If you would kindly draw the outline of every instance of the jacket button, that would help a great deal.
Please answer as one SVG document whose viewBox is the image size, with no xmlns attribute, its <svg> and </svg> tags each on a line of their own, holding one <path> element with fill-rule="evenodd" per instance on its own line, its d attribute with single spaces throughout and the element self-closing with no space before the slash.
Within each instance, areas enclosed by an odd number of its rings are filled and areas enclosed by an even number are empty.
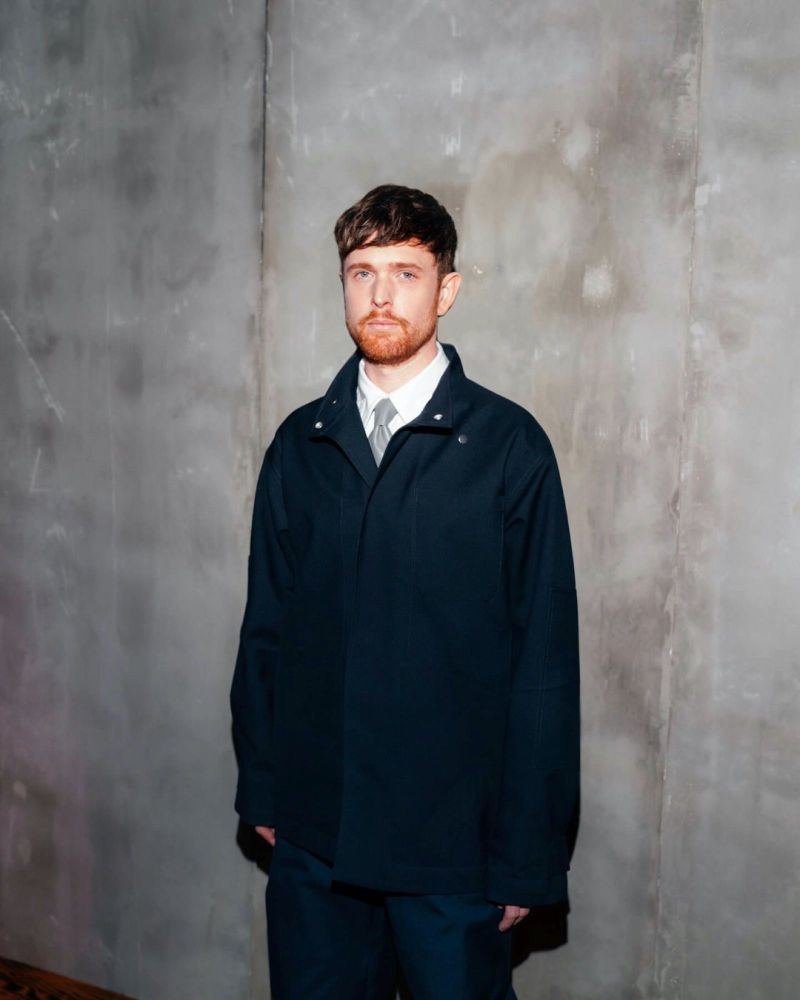
<svg viewBox="0 0 800 1000">
<path fill-rule="evenodd" d="M 321 421 L 317 421 L 314 425 L 315 429 L 320 429 L 323 427 L 323 423 Z"/>
<path fill-rule="evenodd" d="M 467 443 L 468 439 L 467 435 L 463 434 L 460 434 L 457 439 L 460 444 L 464 444 Z"/>
<path fill-rule="evenodd" d="M 332 401 L 332 405 L 336 405 L 337 403 L 337 399 L 333 399 Z"/>
<path fill-rule="evenodd" d="M 433 419 L 438 421 L 443 419 L 443 414 L 439 413 L 433 415 Z"/>
</svg>

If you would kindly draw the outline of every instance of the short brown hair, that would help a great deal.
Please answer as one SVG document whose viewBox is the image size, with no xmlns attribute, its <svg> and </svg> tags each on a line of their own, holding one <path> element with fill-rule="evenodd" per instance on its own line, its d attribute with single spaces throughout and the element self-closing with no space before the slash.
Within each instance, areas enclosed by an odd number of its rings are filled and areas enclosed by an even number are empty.
<svg viewBox="0 0 800 1000">
<path fill-rule="evenodd" d="M 455 270 L 455 256 L 457 245 L 457 235 L 454 221 L 447 211 L 434 197 L 419 190 L 392 184 L 386 184 L 374 188 L 341 214 L 335 225 L 334 232 L 341 263 L 354 250 L 367 246 L 385 246 L 400 243 L 417 242 L 431 251 L 436 259 L 440 277 Z"/>
</svg>

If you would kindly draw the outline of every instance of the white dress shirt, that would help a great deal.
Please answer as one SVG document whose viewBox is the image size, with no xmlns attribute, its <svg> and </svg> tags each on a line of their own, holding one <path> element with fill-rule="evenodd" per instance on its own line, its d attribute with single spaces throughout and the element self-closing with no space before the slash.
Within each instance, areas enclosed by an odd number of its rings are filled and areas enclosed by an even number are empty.
<svg viewBox="0 0 800 1000">
<path fill-rule="evenodd" d="M 433 360 L 420 372 L 399 388 L 390 393 L 385 392 L 374 384 L 366 375 L 364 358 L 360 359 L 357 384 L 357 403 L 360 416 L 367 436 L 372 432 L 374 421 L 374 409 L 378 401 L 388 396 L 397 410 L 397 414 L 387 427 L 391 434 L 401 427 L 415 419 L 422 411 L 434 392 L 443 373 L 449 364 L 449 360 L 440 343 L 437 340 L 437 353 Z"/>
</svg>

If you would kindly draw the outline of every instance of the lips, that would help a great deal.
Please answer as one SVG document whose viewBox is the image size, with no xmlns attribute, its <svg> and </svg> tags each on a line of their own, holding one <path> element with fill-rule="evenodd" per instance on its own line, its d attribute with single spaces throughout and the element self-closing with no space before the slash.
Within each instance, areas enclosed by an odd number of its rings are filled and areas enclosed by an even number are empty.
<svg viewBox="0 0 800 1000">
<path fill-rule="evenodd" d="M 403 327 L 403 324 L 395 317 L 389 314 L 378 314 L 372 313 L 366 317 L 363 326 L 374 332 L 388 331 Z"/>
</svg>

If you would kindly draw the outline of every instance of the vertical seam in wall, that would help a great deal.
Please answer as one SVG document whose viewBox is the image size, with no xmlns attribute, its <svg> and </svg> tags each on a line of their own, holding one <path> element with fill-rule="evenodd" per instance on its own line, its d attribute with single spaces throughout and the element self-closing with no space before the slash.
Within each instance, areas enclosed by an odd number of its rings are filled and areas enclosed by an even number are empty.
<svg viewBox="0 0 800 1000">
<path fill-rule="evenodd" d="M 257 351 L 256 355 L 257 373 L 257 400 L 258 428 L 257 441 L 259 462 L 265 448 L 264 435 L 265 418 L 264 409 L 265 392 L 263 388 L 265 375 L 264 371 L 266 355 L 265 346 L 266 332 L 264 328 L 266 311 L 265 298 L 264 261 L 266 237 L 266 163 L 267 141 L 266 133 L 269 42 L 268 28 L 269 20 L 269 0 L 264 1 L 264 30 L 262 60 L 261 159 L 261 206 L 259 262 L 259 286 L 257 314 Z"/>
<path fill-rule="evenodd" d="M 661 681 L 661 705 L 666 707 L 666 724 L 662 750 L 661 784 L 657 828 L 657 842 L 655 868 L 656 885 L 654 949 L 652 972 L 652 995 L 660 1000 L 667 1000 L 662 991 L 664 985 L 662 964 L 664 960 L 662 944 L 663 917 L 662 868 L 664 833 L 663 826 L 667 805 L 666 798 L 672 723 L 672 697 L 675 666 L 675 642 L 680 572 L 682 482 L 686 459 L 690 352 L 694 307 L 695 248 L 697 223 L 696 193 L 698 180 L 700 155 L 700 131 L 702 119 L 702 84 L 705 32 L 705 16 L 708 0 L 699 0 L 700 24 L 696 78 L 696 118 L 692 170 L 692 218 L 690 235 L 686 319 L 682 376 L 682 388 L 679 413 L 680 431 L 678 446 L 677 477 L 675 509 L 675 554 L 672 572 L 672 614 L 667 649 L 668 653 Z M 680 996 L 681 984 L 677 984 L 678 992 L 675 996 Z"/>
<path fill-rule="evenodd" d="M 260 218 L 257 314 L 256 376 L 255 380 L 257 424 L 255 446 L 257 451 L 255 469 L 259 468 L 265 449 L 265 397 L 264 386 L 266 359 L 265 343 L 266 339 L 265 323 L 266 305 L 265 282 L 266 204 L 267 99 L 269 50 L 269 0 L 264 0 L 264 17 L 261 82 L 262 86 L 261 129 Z M 249 939 L 249 982 L 248 995 L 253 1000 L 262 995 L 262 988 L 267 985 L 258 981 L 259 963 L 259 953 L 266 943 L 256 934 L 251 932 Z M 252 906 L 264 905 L 264 896 L 261 888 L 261 871 L 258 865 L 251 865 Z M 252 927 L 258 926 L 254 908 L 250 914 Z"/>
</svg>

